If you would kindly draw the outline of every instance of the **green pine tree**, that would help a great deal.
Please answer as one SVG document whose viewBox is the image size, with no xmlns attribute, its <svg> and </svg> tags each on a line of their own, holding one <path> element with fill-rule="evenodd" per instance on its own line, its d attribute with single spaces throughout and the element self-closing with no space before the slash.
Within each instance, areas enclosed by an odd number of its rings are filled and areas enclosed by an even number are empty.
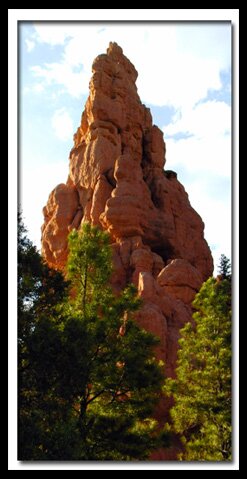
<svg viewBox="0 0 247 479">
<path fill-rule="evenodd" d="M 185 451 L 180 455 L 180 459 L 190 461 L 231 461 L 231 287 L 229 279 L 219 280 L 210 277 L 202 286 L 194 301 L 193 306 L 196 311 L 193 316 L 194 325 L 188 322 L 181 331 L 180 347 L 178 355 L 176 374 L 176 379 L 166 379 L 165 392 L 173 395 L 175 404 L 171 410 L 172 426 L 173 430 L 181 436 Z"/>
<path fill-rule="evenodd" d="M 54 320 L 56 314 L 56 305 L 65 297 L 67 290 L 67 285 L 60 273 L 50 269 L 43 261 L 39 253 L 36 248 L 28 238 L 26 229 L 23 223 L 21 213 L 18 213 L 18 413 L 18 454 L 21 459 L 39 459 L 42 451 L 33 445 L 40 445 L 42 433 L 44 429 L 43 422 L 43 409 L 48 407 L 37 382 L 37 372 L 34 367 L 32 360 L 32 346 L 34 333 L 43 315 Z M 49 342 L 47 338 L 44 338 L 44 347 Z"/>
<path fill-rule="evenodd" d="M 222 279 L 228 279 L 230 282 L 231 278 L 231 267 L 230 260 L 223 254 L 221 254 L 220 259 L 220 263 L 218 268 L 219 274 L 220 276 L 221 274 Z"/>
<path fill-rule="evenodd" d="M 152 335 L 139 328 L 131 315 L 139 308 L 140 303 L 133 285 L 128 286 L 118 297 L 114 295 L 110 286 L 110 278 L 112 270 L 111 251 L 108 235 L 95 227 L 85 224 L 80 232 L 73 231 L 69 238 L 69 247 L 68 276 L 71 286 L 70 296 L 55 308 L 55 312 L 40 308 L 36 309 L 38 318 L 32 330 L 27 346 L 30 367 L 34 384 L 33 393 L 25 434 L 25 438 L 30 435 L 32 439 L 32 445 L 28 440 L 28 448 L 24 447 L 19 459 L 73 460 L 126 460 L 147 458 L 154 448 L 161 445 L 163 440 L 157 432 L 157 424 L 151 417 L 154 406 L 160 398 L 163 373 L 162 365 L 158 365 L 153 354 L 153 346 L 158 342 Z"/>
</svg>

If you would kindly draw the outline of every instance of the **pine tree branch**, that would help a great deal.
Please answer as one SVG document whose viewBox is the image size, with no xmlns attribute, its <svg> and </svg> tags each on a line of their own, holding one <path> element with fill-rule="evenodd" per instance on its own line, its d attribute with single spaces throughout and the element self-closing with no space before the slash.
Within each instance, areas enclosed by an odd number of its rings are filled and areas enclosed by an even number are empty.
<svg viewBox="0 0 247 479">
<path fill-rule="evenodd" d="M 104 393 L 105 391 L 106 393 L 106 389 L 105 388 L 103 389 L 98 393 L 94 395 L 96 396 L 94 396 L 88 401 L 87 402 L 86 406 L 87 406 L 98 397 Z"/>
</svg>

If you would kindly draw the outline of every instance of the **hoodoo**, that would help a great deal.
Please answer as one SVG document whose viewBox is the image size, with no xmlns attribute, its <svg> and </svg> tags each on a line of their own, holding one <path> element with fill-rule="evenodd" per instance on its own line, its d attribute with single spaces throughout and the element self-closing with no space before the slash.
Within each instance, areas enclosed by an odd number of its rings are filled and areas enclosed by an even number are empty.
<svg viewBox="0 0 247 479">
<path fill-rule="evenodd" d="M 67 236 L 70 231 L 86 221 L 99 226 L 110 233 L 113 253 L 114 269 L 112 283 L 115 290 L 119 292 L 127 283 L 132 282 L 138 287 L 139 293 L 143 298 L 143 305 L 136 318 L 139 324 L 159 337 L 161 341 L 156 356 L 165 362 L 167 376 L 174 374 L 180 328 L 191 319 L 191 302 L 202 284 L 213 272 L 212 254 L 204 237 L 204 223 L 190 204 L 187 193 L 174 172 L 165 169 L 166 149 L 162 131 L 153 124 L 150 110 L 141 103 L 135 82 L 138 74 L 132 63 L 125 57 L 121 48 L 115 43 L 110 43 L 106 54 L 99 55 L 93 62 L 89 96 L 82 114 L 81 123 L 74 136 L 74 144 L 69 157 L 69 174 L 66 184 L 59 184 L 51 193 L 44 209 L 44 223 L 42 229 L 42 254 L 49 265 L 60 270 L 65 269 L 67 254 Z M 167 413 L 167 406 L 161 404 L 157 414 L 158 419 L 163 422 Z M 158 455 L 157 459 L 173 459 L 168 454 Z"/>
</svg>

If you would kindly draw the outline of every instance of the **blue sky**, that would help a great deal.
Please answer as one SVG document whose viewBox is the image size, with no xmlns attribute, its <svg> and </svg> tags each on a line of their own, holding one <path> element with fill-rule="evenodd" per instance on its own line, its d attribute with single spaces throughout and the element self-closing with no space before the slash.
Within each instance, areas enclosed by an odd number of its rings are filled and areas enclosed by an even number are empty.
<svg viewBox="0 0 247 479">
<path fill-rule="evenodd" d="M 207 23 L 119 24 L 87 23 L 21 23 L 19 27 L 19 85 L 20 111 L 19 124 L 20 146 L 20 199 L 30 238 L 40 247 L 40 228 L 43 221 L 42 210 L 50 192 L 57 184 L 67 180 L 69 152 L 73 145 L 73 135 L 80 123 L 80 118 L 87 97 L 93 59 L 99 54 L 105 52 L 110 41 L 115 41 L 121 45 L 125 54 L 134 64 L 139 73 L 137 84 L 140 98 L 151 110 L 154 122 L 163 130 L 167 152 L 166 168 L 175 170 L 189 195 L 191 204 L 202 217 L 205 224 L 205 236 L 212 250 L 216 263 L 221 253 L 231 256 L 231 27 L 229 23 Z"/>
</svg>

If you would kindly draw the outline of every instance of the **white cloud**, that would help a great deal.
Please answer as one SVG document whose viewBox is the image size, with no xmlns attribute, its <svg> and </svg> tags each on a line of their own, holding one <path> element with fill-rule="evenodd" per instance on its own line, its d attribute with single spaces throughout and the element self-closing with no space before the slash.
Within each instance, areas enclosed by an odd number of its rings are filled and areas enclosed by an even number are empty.
<svg viewBox="0 0 247 479">
<path fill-rule="evenodd" d="M 217 101 L 208 101 L 197 105 L 191 110 L 187 109 L 175 115 L 172 122 L 163 129 L 167 147 L 167 158 L 166 169 L 173 169 L 178 172 L 178 178 L 184 185 L 192 205 L 201 216 L 205 224 L 205 236 L 212 249 L 215 265 L 215 273 L 217 273 L 217 265 L 219 261 L 220 254 L 225 253 L 229 258 L 231 254 L 231 194 L 230 190 L 231 168 L 231 109 L 226 103 Z M 175 139 L 168 135 L 186 134 L 193 135 L 187 138 Z M 224 189 L 217 193 L 217 184 Z M 224 197 L 224 201 L 220 198 Z"/>
<path fill-rule="evenodd" d="M 221 135 L 222 136 L 212 138 L 205 136 L 203 138 L 193 137 L 176 141 L 170 137 L 166 142 L 167 156 L 167 163 L 170 169 L 175 169 L 184 168 L 193 175 L 197 175 L 199 180 L 204 173 L 210 173 L 212 176 L 217 175 L 230 178 L 231 174 L 231 141 L 229 136 Z"/>
<path fill-rule="evenodd" d="M 31 90 L 30 87 L 26 86 L 22 89 L 22 92 L 23 96 L 28 94 Z"/>
<path fill-rule="evenodd" d="M 40 93 L 44 91 L 44 85 L 42 83 L 38 83 L 34 85 L 32 91 L 34 91 L 36 93 Z"/>
<path fill-rule="evenodd" d="M 66 24 L 62 22 L 52 23 L 35 23 L 34 21 L 33 26 L 35 29 L 36 34 L 35 37 L 37 42 L 42 43 L 46 43 L 52 45 L 64 44 L 64 42 L 68 34 L 67 31 L 67 26 Z"/>
<path fill-rule="evenodd" d="M 54 130 L 56 135 L 60 140 L 65 141 L 69 140 L 72 138 L 74 129 L 73 126 L 73 122 L 71 117 L 64 107 L 60 109 L 56 110 L 52 118 L 52 127 Z"/>
<path fill-rule="evenodd" d="M 26 38 L 25 41 L 28 53 L 29 52 L 30 52 L 34 49 L 35 45 L 35 42 L 31 40 Z"/>
<path fill-rule="evenodd" d="M 166 135 L 171 135 L 182 132 L 195 135 L 198 138 L 206 137 L 211 139 L 230 132 L 231 122 L 231 107 L 222 101 L 208 101 L 198 104 L 191 109 L 183 111 L 180 116 L 176 115 L 173 120 L 168 126 L 164 127 L 164 131 Z"/>
<path fill-rule="evenodd" d="M 211 198 L 209 190 L 207 191 L 205 182 L 198 180 L 196 182 L 187 184 L 186 188 L 189 195 L 190 202 L 203 219 L 205 226 L 205 232 L 204 230 L 205 237 L 211 249 L 214 260 L 214 274 L 217 274 L 217 267 L 221 253 L 224 254 L 231 259 L 231 198 L 230 191 L 226 200 Z M 210 176 L 207 181 L 210 183 Z"/>
<path fill-rule="evenodd" d="M 185 51 L 181 50 L 178 44 L 181 27 L 177 27 L 173 35 L 162 35 L 162 31 L 154 31 L 150 40 L 143 52 L 143 61 L 139 63 L 138 69 L 140 77 L 139 92 L 142 99 L 147 102 L 156 105 L 171 105 L 177 108 L 186 108 L 191 107 L 202 98 L 206 97 L 209 89 L 220 89 L 221 85 L 220 77 L 221 63 L 216 61 L 213 55 L 209 58 L 200 56 L 192 49 Z"/>
<path fill-rule="evenodd" d="M 165 24 L 147 25 L 139 24 L 113 25 L 69 24 L 48 24 L 35 24 L 37 42 L 47 43 L 51 45 L 64 45 L 61 62 L 36 66 L 33 70 L 36 76 L 46 79 L 50 83 L 63 84 L 68 93 L 74 96 L 79 96 L 88 92 L 88 84 L 91 74 L 91 68 L 92 62 L 97 55 L 105 52 L 110 41 L 117 41 L 122 47 L 125 54 L 135 65 L 139 73 L 140 81 L 136 81 L 142 101 L 156 105 L 172 105 L 178 108 L 191 108 L 201 99 L 206 97 L 208 90 L 221 88 L 220 71 L 230 69 L 230 26 L 223 29 L 219 26 L 201 24 L 200 27 L 191 25 Z M 72 67 L 81 65 L 83 73 L 74 72 Z"/>
<path fill-rule="evenodd" d="M 65 63 L 53 63 L 47 64 L 43 67 L 37 66 L 30 67 L 36 77 L 43 80 L 43 87 L 45 88 L 50 85 L 60 85 L 64 87 L 65 91 L 73 97 L 79 97 L 84 93 L 82 92 L 88 91 L 88 82 L 83 71 L 79 72 L 73 72 L 73 68 L 69 65 Z"/>
<path fill-rule="evenodd" d="M 44 84 L 40 82 L 41 83 L 35 83 L 34 85 L 30 86 L 25 86 L 22 90 L 22 94 L 25 95 L 34 93 L 38 93 L 38 94 L 43 92 L 45 88 Z"/>
<path fill-rule="evenodd" d="M 219 175 L 223 177 L 231 177 L 231 139 L 230 135 L 231 127 L 231 107 L 224 102 L 213 101 L 197 104 L 193 109 L 184 111 L 180 116 L 176 115 L 171 123 L 163 128 L 164 134 L 164 138 L 168 137 L 167 142 L 167 156 L 170 164 L 177 168 L 182 166 L 191 172 L 204 173 L 208 172 L 214 175 Z M 182 134 L 193 135 L 190 137 L 176 140 L 169 135 Z"/>
<path fill-rule="evenodd" d="M 45 205 L 51 192 L 57 184 L 66 182 L 67 174 L 67 162 L 58 162 L 46 164 L 43 163 L 42 157 L 38 167 L 36 164 L 33 168 L 26 169 L 25 172 L 20 179 L 20 198 L 24 216 L 24 222 L 28 230 L 28 236 L 38 248 L 40 248 L 41 230 L 41 226 L 43 223 L 43 218 L 42 209 Z"/>
</svg>

